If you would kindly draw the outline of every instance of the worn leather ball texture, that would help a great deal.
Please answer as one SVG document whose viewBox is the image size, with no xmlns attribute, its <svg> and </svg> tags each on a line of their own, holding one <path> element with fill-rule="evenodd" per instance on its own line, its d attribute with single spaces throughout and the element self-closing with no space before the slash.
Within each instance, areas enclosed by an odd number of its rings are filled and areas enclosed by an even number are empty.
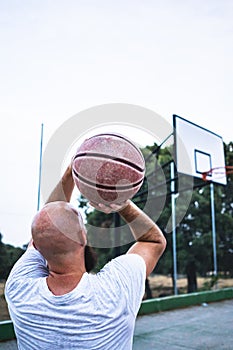
<svg viewBox="0 0 233 350">
<path fill-rule="evenodd" d="M 72 160 L 72 174 L 76 185 L 81 194 L 92 203 L 101 203 L 105 204 L 116 203 L 123 203 L 125 200 L 130 199 L 138 192 L 144 180 L 145 172 L 145 161 L 142 153 L 140 149 L 136 144 L 126 137 L 120 134 L 112 133 L 101 133 L 86 139 L 78 148 Z"/>
</svg>

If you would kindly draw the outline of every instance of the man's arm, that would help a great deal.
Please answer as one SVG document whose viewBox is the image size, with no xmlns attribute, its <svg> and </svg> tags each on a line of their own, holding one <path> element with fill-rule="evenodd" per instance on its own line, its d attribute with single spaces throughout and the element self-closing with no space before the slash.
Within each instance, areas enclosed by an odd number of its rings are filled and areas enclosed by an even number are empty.
<svg viewBox="0 0 233 350">
<path fill-rule="evenodd" d="M 163 253 L 166 247 L 166 240 L 162 232 L 154 221 L 130 200 L 129 200 L 121 205 L 111 204 L 107 206 L 103 204 L 99 203 L 98 205 L 91 203 L 90 204 L 97 209 L 102 211 L 108 214 L 114 211 L 117 211 L 128 225 L 134 237 L 137 242 L 131 246 L 127 253 L 128 254 L 137 254 L 141 256 L 144 260 L 146 264 L 146 276 L 148 277 L 155 267 L 159 259 Z"/>
<path fill-rule="evenodd" d="M 71 164 L 70 164 L 65 171 L 61 179 L 54 189 L 51 193 L 46 202 L 46 204 L 50 202 L 59 201 L 64 201 L 69 202 L 71 198 L 72 193 L 74 188 L 74 182 L 72 174 L 72 168 Z"/>
<path fill-rule="evenodd" d="M 74 188 L 74 182 L 72 174 L 72 168 L 71 163 L 66 169 L 62 177 L 58 183 L 53 190 L 45 203 L 46 204 L 50 202 L 59 201 L 64 201 L 69 202 Z M 31 239 L 28 245 L 28 248 L 32 246 L 33 244 L 33 240 Z"/>
<path fill-rule="evenodd" d="M 137 242 L 131 246 L 127 253 L 130 254 L 137 254 L 141 256 L 144 260 L 146 264 L 146 276 L 148 277 L 155 267 L 159 259 L 163 253 L 166 247 L 166 240 L 162 232 L 154 221 L 149 218 L 149 216 L 136 206 L 132 201 L 128 201 L 126 206 L 118 212 L 123 219 L 127 222 L 134 237 Z"/>
</svg>

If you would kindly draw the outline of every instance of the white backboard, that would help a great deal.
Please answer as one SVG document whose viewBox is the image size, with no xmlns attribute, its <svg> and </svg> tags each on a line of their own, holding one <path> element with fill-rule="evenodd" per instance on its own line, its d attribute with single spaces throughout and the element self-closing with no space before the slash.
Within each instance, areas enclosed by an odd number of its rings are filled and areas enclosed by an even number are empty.
<svg viewBox="0 0 233 350">
<path fill-rule="evenodd" d="M 174 138 L 175 160 L 178 173 L 181 173 L 202 179 L 203 172 L 207 172 L 211 169 L 216 168 L 220 169 L 222 172 L 221 176 L 215 176 L 214 173 L 207 175 L 206 180 L 220 184 L 226 185 L 226 176 L 224 172 L 225 165 L 224 146 L 222 137 L 202 127 L 176 115 L 173 115 Z"/>
</svg>

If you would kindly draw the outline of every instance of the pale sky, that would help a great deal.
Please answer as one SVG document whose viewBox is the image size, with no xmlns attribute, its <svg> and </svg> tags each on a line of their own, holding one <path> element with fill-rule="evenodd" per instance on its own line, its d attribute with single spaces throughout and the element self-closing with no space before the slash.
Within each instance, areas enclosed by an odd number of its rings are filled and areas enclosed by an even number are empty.
<svg viewBox="0 0 233 350">
<path fill-rule="evenodd" d="M 109 103 L 126 103 L 138 105 L 153 110 L 171 123 L 173 113 L 183 117 L 223 137 L 223 141 L 227 143 L 233 141 L 232 130 L 233 104 L 233 4 L 232 0 L 140 0 L 98 0 L 60 0 L 40 1 L 12 0 L 8 1 L 0 0 L 0 75 L 1 151 L 0 156 L 1 170 L 0 193 L 0 231 L 3 235 L 3 242 L 19 246 L 27 243 L 30 238 L 30 228 L 31 220 L 37 209 L 37 198 L 41 123 L 44 123 L 44 147 L 56 130 L 68 119 L 77 113 L 93 106 Z"/>
</svg>

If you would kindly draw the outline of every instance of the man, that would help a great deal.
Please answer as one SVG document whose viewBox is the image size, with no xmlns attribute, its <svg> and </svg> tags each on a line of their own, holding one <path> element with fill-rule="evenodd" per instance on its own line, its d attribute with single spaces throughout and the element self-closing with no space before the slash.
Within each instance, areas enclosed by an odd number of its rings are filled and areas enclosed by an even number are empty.
<svg viewBox="0 0 233 350">
<path fill-rule="evenodd" d="M 87 272 L 85 261 L 85 249 L 87 242 L 86 230 L 79 212 L 69 204 L 74 186 L 70 165 L 48 199 L 45 205 L 35 216 L 32 222 L 32 239 L 27 250 L 14 266 L 7 280 L 5 292 L 11 318 L 13 322 L 19 350 L 58 350 L 63 349 L 70 350 L 75 349 L 128 350 L 132 349 L 133 336 L 135 321 L 145 290 L 145 280 L 155 267 L 166 246 L 165 238 L 157 225 L 130 200 L 120 205 L 113 204 L 106 206 L 100 203 L 94 207 L 108 214 L 116 210 L 129 226 L 136 240 L 127 253 L 114 259 L 104 266 L 102 270 L 96 274 L 91 274 Z"/>
</svg>

